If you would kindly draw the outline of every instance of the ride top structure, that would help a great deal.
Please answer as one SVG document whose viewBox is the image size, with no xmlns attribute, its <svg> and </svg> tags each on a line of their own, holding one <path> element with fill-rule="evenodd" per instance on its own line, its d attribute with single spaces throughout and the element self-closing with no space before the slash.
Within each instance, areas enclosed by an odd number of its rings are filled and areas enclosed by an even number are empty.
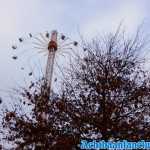
<svg viewBox="0 0 150 150">
<path fill-rule="evenodd" d="M 77 51 L 78 43 L 79 42 L 73 41 L 68 37 L 67 37 L 63 34 L 59 33 L 55 30 L 54 30 L 50 32 L 46 31 L 45 33 L 31 34 L 30 32 L 27 38 L 18 38 L 18 42 L 20 43 L 24 43 L 24 46 L 33 46 L 31 47 L 19 47 L 20 44 L 11 46 L 15 53 L 16 51 L 16 54 L 11 57 L 15 60 L 19 59 L 18 58 L 19 53 L 21 58 L 23 55 L 21 54 L 26 54 L 30 51 L 27 50 L 32 50 L 34 51 L 30 52 L 31 56 L 30 58 L 32 58 L 31 61 L 36 60 L 39 55 L 40 54 L 36 55 L 35 59 L 33 59 L 34 54 L 37 52 L 44 54 L 47 58 L 46 66 L 46 70 L 44 76 L 45 82 L 46 80 L 46 85 L 48 89 L 48 93 L 50 97 L 51 96 L 52 90 L 52 84 L 54 73 L 56 69 L 57 66 L 59 71 L 66 63 L 67 65 L 67 61 L 74 56 Z M 65 59 L 61 65 L 61 67 L 59 66 L 59 62 L 61 59 L 62 61 L 64 57 Z M 22 65 L 21 70 L 25 70 L 26 66 L 28 66 L 28 63 L 25 67 L 23 66 Z M 28 76 L 32 76 L 34 72 L 30 72 Z M 19 49 L 18 55 L 17 53 L 16 49 Z M 74 47 L 76 47 L 76 49 L 74 52 Z M 42 71 L 42 75 L 43 77 L 43 73 Z M 26 58 L 24 57 L 23 57 L 24 59 Z M 29 63 L 29 61 L 26 62 Z M 67 55 L 67 60 L 66 58 Z M 69 54 L 69 58 L 68 56 Z"/>
</svg>

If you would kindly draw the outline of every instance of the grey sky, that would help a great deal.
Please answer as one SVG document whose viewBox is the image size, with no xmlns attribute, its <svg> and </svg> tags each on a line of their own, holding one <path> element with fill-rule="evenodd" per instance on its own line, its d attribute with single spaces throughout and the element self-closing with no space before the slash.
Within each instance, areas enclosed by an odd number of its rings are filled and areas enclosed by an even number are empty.
<svg viewBox="0 0 150 150">
<path fill-rule="evenodd" d="M 120 22 L 123 21 L 123 24 L 127 30 L 127 31 L 131 32 L 135 30 L 137 26 L 144 22 L 144 29 L 148 34 L 150 31 L 149 27 L 150 25 L 150 17 L 149 13 L 150 5 L 150 0 L 0 0 L 0 18 L 1 22 L 0 27 L 0 75 L 0 89 L 5 89 L 11 86 L 13 86 L 14 82 L 12 79 L 19 80 L 22 78 L 18 73 L 17 68 L 11 59 L 11 44 L 20 36 L 24 36 L 30 32 L 34 33 L 41 32 L 48 30 L 56 29 L 60 32 L 66 33 L 75 39 L 78 38 L 78 30 L 86 39 L 93 37 L 99 33 L 107 32 L 115 30 Z"/>
</svg>

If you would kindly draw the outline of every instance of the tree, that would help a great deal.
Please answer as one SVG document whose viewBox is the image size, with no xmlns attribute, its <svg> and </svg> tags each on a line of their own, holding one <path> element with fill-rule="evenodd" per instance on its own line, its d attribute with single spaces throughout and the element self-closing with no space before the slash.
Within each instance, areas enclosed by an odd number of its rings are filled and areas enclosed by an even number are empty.
<svg viewBox="0 0 150 150">
<path fill-rule="evenodd" d="M 93 43 L 84 44 L 83 49 L 84 57 L 77 56 L 76 61 L 71 64 L 71 68 L 64 77 L 64 81 L 61 94 L 53 99 L 50 99 L 47 93 L 48 89 L 44 80 L 37 83 L 32 83 L 30 87 L 21 91 L 22 99 L 22 103 L 26 105 L 31 105 L 32 110 L 30 115 L 22 114 L 17 113 L 17 110 L 11 112 L 7 110 L 5 113 L 3 124 L 4 128 L 7 128 L 10 132 L 6 138 L 6 140 L 16 143 L 16 149 L 28 149 L 32 148 L 37 149 L 69 149 L 79 149 L 78 145 L 81 139 L 92 139 L 115 140 L 113 141 L 122 140 L 134 141 L 143 140 L 150 140 L 150 123 L 148 119 L 150 116 L 150 83 L 149 72 L 143 68 L 145 60 L 140 55 L 142 50 L 144 50 L 144 42 L 140 39 L 139 32 L 136 34 L 135 38 L 126 40 L 123 33 L 122 36 L 118 30 L 115 34 L 111 34 L 104 39 L 98 40 L 93 40 Z M 43 113 L 47 115 L 47 120 L 42 118 Z"/>
<path fill-rule="evenodd" d="M 15 106 L 15 110 L 13 111 L 6 110 L 4 113 L 3 123 L 3 127 L 8 131 L 5 137 L 4 138 L 5 140 L 11 142 L 12 145 L 15 145 L 12 147 L 19 150 L 22 149 L 32 149 L 39 150 L 43 149 L 60 150 L 64 148 L 70 150 L 73 145 L 77 139 L 74 139 L 73 135 L 69 132 L 67 130 L 67 125 L 68 119 L 67 115 L 64 115 L 60 109 L 60 101 L 62 102 L 63 100 L 56 96 L 52 99 L 49 98 L 49 89 L 46 84 L 45 79 L 43 79 L 39 81 L 31 84 L 28 88 L 21 90 L 17 91 L 21 96 L 20 102 L 28 107 L 31 106 L 29 110 L 30 110 L 30 114 L 26 112 L 27 113 L 18 113 L 20 112 L 17 108 L 17 106 Z"/>
<path fill-rule="evenodd" d="M 119 33 L 119 30 L 116 34 L 108 36 L 106 39 L 99 41 L 95 40 L 90 44 L 86 44 L 86 52 L 83 58 L 78 58 L 76 65 L 73 65 L 72 68 L 68 74 L 71 80 L 65 82 L 65 93 L 69 109 L 68 108 L 68 113 L 72 119 L 73 129 L 80 133 L 80 138 L 89 138 L 94 137 L 99 139 L 108 140 L 122 140 L 124 139 L 132 141 L 141 140 L 150 140 L 150 122 L 148 118 L 150 117 L 150 79 L 148 71 L 144 70 L 144 66 L 145 62 L 144 58 L 140 57 L 141 53 L 144 49 L 145 44 L 140 37 L 138 31 L 134 39 L 125 40 L 124 35 Z"/>
</svg>

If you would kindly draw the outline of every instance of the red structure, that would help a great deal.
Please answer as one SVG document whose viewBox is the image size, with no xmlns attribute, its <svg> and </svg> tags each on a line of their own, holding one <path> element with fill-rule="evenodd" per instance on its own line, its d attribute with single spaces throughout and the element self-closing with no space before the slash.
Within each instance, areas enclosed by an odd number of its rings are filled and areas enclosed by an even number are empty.
<svg viewBox="0 0 150 150">
<path fill-rule="evenodd" d="M 57 49 L 57 31 L 52 31 L 51 38 L 51 39 L 48 45 L 48 49 L 51 53 L 52 50 L 56 51 Z"/>
</svg>

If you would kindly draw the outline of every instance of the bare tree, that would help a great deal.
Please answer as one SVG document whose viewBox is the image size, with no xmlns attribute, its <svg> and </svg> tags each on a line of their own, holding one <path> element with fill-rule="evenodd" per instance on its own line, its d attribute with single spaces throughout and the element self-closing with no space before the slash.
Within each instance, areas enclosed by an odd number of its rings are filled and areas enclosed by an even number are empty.
<svg viewBox="0 0 150 150">
<path fill-rule="evenodd" d="M 142 54 L 145 50 L 144 47 L 146 43 L 140 36 L 139 31 L 134 38 L 130 39 L 125 39 L 125 34 L 118 31 L 114 34 L 112 34 L 101 40 L 93 40 L 93 42 L 85 45 L 85 54 L 83 58 L 77 59 L 76 65 L 73 65 L 72 68 L 68 74 L 70 80 L 65 81 L 65 93 L 66 99 L 68 106 L 67 114 L 69 114 L 72 119 L 72 127 L 76 132 L 80 133 L 80 138 L 92 138 L 107 140 L 123 140 L 123 139 L 136 141 L 137 140 L 149 140 L 150 136 L 150 122 L 148 118 L 150 117 L 150 81 L 149 72 L 144 69 L 145 60 Z"/>
</svg>

